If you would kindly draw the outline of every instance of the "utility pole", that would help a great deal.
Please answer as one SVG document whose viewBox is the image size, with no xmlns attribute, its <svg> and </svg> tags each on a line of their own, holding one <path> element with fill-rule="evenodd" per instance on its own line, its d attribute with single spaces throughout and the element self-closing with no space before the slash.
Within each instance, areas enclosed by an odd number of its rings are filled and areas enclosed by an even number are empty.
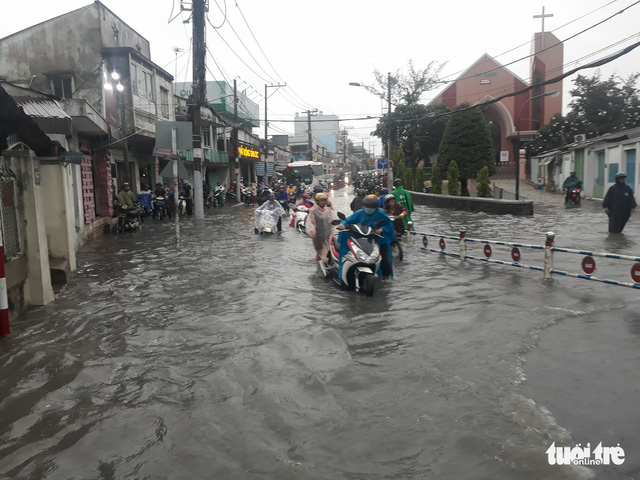
<svg viewBox="0 0 640 480">
<path fill-rule="evenodd" d="M 346 169 L 347 161 L 347 131 L 345 128 L 343 131 L 343 163 Z"/>
<path fill-rule="evenodd" d="M 192 0 L 193 34 L 193 105 L 191 111 L 193 131 L 194 183 L 192 193 L 196 219 L 204 219 L 202 163 L 201 116 L 201 107 L 206 101 L 206 66 L 205 15 L 206 11 L 205 0 Z"/>
<path fill-rule="evenodd" d="M 393 174 L 393 166 L 391 157 L 392 155 L 391 126 L 391 122 L 389 121 L 389 136 L 387 143 L 387 158 L 388 164 L 387 181 L 390 191 L 394 181 Z M 391 80 L 392 78 L 390 72 L 388 72 L 388 112 L 389 120 L 391 119 Z"/>
<path fill-rule="evenodd" d="M 240 172 L 238 154 L 238 109 L 237 84 L 237 81 L 238 80 L 234 79 L 234 116 L 233 139 L 233 167 L 236 174 L 236 198 L 237 202 L 241 202 L 240 187 Z"/>
<path fill-rule="evenodd" d="M 312 139 L 311 118 L 311 110 L 307 110 L 308 120 L 308 160 L 311 161 L 313 160 L 313 152 Z"/>
</svg>

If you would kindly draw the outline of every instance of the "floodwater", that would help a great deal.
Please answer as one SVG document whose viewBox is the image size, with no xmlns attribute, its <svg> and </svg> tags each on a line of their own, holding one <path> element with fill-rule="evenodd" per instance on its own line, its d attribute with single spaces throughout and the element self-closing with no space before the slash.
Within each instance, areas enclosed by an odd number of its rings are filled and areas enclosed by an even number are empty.
<svg viewBox="0 0 640 480">
<path fill-rule="evenodd" d="M 173 244 L 173 223 L 146 223 L 143 232 L 107 236 L 81 247 L 79 268 L 53 304 L 32 310 L 12 324 L 12 335 L 0 342 L 0 475 L 4 479 L 358 479 L 640 479 L 640 291 L 567 277 L 544 281 L 540 272 L 451 258 L 421 250 L 421 236 L 405 247 L 405 262 L 394 262 L 395 280 L 378 284 L 373 299 L 342 290 L 319 276 L 310 239 L 287 227 L 281 236 L 259 237 L 252 234 L 252 210 L 244 206 L 208 210 L 201 226 L 189 218 L 182 223 L 183 240 L 178 250 Z M 418 207 L 414 218 L 418 231 L 454 235 L 465 224 L 469 237 L 542 244 L 546 230 L 555 230 L 557 246 L 640 255 L 640 219 L 633 217 L 623 236 L 609 237 L 599 205 L 586 202 L 577 210 L 554 205 L 538 208 L 534 217 L 495 216 Z M 577 466 L 549 465 L 546 451 L 554 441 L 559 448 L 590 444 L 623 447 L 626 456 L 623 465 Z M 629 262 L 598 259 L 598 275 L 629 282 Z M 578 272 L 581 256 L 565 254 L 556 256 L 556 267 Z M 522 263 L 542 265 L 542 252 L 523 250 Z M 333 203 L 344 212 L 350 200 L 344 188 L 336 192 Z M 494 258 L 508 260 L 508 250 L 495 247 Z M 479 254 L 480 247 L 470 246 L 469 254 Z"/>
</svg>

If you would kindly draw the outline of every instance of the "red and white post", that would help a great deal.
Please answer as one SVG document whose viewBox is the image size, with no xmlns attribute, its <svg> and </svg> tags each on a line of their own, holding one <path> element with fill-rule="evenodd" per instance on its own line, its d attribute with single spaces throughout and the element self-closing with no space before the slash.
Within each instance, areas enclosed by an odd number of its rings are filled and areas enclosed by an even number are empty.
<svg viewBox="0 0 640 480">
<path fill-rule="evenodd" d="M 7 284 L 5 275 L 4 252 L 4 248 L 2 236 L 2 227 L 0 223 L 0 337 L 8 336 L 10 334 L 8 305 L 7 288 Z"/>
</svg>

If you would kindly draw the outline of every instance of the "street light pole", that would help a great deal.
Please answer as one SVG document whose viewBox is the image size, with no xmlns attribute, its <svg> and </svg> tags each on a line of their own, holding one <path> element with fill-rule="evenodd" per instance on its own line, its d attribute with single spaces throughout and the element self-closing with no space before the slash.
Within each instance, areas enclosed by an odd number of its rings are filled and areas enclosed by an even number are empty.
<svg viewBox="0 0 640 480">
<path fill-rule="evenodd" d="M 548 96 L 556 96 L 560 94 L 560 91 L 554 89 L 554 91 L 543 93 L 532 97 L 528 99 L 524 102 L 515 118 L 517 134 L 516 149 L 515 153 L 514 158 L 516 162 L 515 185 L 515 199 L 519 201 L 519 190 L 520 184 L 519 180 L 520 172 L 520 133 L 519 122 L 521 114 L 525 106 L 531 101 L 537 98 Z"/>
</svg>

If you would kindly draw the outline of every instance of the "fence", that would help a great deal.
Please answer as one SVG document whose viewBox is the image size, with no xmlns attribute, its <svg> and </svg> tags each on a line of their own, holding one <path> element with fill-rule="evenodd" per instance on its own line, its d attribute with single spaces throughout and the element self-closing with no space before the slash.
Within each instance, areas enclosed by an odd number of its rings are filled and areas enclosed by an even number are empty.
<svg viewBox="0 0 640 480">
<path fill-rule="evenodd" d="M 601 282 L 606 284 L 623 286 L 640 289 L 640 256 L 634 256 L 595 252 L 591 251 L 554 247 L 555 233 L 547 232 L 544 245 L 538 245 L 468 238 L 466 228 L 462 227 L 458 237 L 435 234 L 414 232 L 410 234 L 423 236 L 423 250 L 441 254 L 465 260 L 476 260 L 484 262 L 510 266 L 543 272 L 544 278 L 550 279 L 552 275 L 568 276 L 581 279 Z M 634 262 L 630 270 L 631 282 L 613 280 L 594 276 L 596 269 L 596 257 Z M 584 273 L 572 273 L 554 268 L 554 257 L 556 252 L 571 254 L 582 255 L 581 267 Z M 544 252 L 544 266 L 528 265 L 520 262 L 522 254 L 520 249 L 530 249 Z M 497 245 L 511 247 L 511 261 L 497 260 L 492 258 L 493 252 L 491 245 Z M 474 256 L 467 253 L 467 244 L 483 244 L 483 256 Z M 459 253 L 446 252 L 447 240 L 455 240 L 459 248 Z M 429 248 L 429 237 L 439 238 L 438 245 L 440 249 Z"/>
</svg>

